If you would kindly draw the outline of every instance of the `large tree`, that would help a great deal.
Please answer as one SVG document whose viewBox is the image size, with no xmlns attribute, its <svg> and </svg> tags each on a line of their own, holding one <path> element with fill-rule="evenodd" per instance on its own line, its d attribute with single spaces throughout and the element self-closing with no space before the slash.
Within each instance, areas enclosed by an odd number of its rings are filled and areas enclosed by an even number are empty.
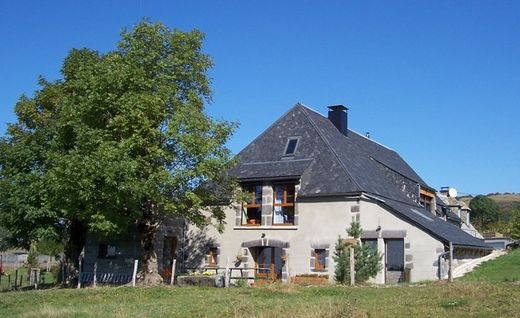
<svg viewBox="0 0 520 318">
<path fill-rule="evenodd" d="M 210 82 L 207 73 L 212 65 L 211 59 L 202 52 L 203 35 L 200 31 L 183 32 L 170 29 L 159 23 L 142 22 L 131 31 L 124 31 L 115 50 L 103 53 L 87 49 L 74 49 L 67 55 L 62 68 L 63 79 L 50 83 L 43 81 L 34 98 L 22 98 L 17 106 L 18 123 L 11 126 L 2 144 L 12 154 L 1 161 L 2 181 L 14 189 L 22 192 L 11 205 L 3 203 L 13 201 L 11 194 L 1 198 L 0 217 L 9 219 L 14 209 L 20 215 L 29 210 L 34 211 L 29 220 L 32 225 L 26 225 L 25 221 L 13 220 L 8 228 L 15 229 L 29 227 L 42 230 L 13 232 L 13 239 L 30 242 L 40 237 L 56 235 L 62 226 L 68 230 L 69 238 L 64 254 L 71 260 L 75 260 L 83 247 L 87 230 L 108 235 L 126 231 L 129 224 L 135 224 L 139 232 L 143 254 L 141 271 L 142 283 L 149 284 L 160 282 L 154 245 L 155 235 L 163 217 L 169 214 L 180 215 L 200 226 L 208 224 L 208 214 L 221 223 L 224 215 L 220 205 L 213 205 L 202 214 L 202 208 L 219 200 L 217 196 L 230 192 L 234 187 L 224 172 L 232 165 L 231 155 L 225 144 L 234 129 L 234 124 L 221 120 L 214 120 L 205 113 L 205 104 L 211 100 Z M 4 166 L 19 166 L 16 160 L 18 152 L 29 158 L 27 166 L 14 169 L 22 174 L 22 183 Z M 19 142 L 17 133 L 32 140 Z M 30 185 L 29 190 L 21 189 L 24 185 Z"/>
<path fill-rule="evenodd" d="M 473 221 L 472 221 L 479 229 L 484 230 L 489 230 L 495 222 L 499 221 L 500 215 L 500 206 L 494 201 L 490 198 L 486 196 L 482 195 L 478 195 L 470 201 L 471 217 Z"/>
<path fill-rule="evenodd" d="M 6 251 L 7 250 L 9 246 L 7 240 L 8 234 L 6 230 L 2 227 L 0 225 L 0 252 Z"/>
</svg>

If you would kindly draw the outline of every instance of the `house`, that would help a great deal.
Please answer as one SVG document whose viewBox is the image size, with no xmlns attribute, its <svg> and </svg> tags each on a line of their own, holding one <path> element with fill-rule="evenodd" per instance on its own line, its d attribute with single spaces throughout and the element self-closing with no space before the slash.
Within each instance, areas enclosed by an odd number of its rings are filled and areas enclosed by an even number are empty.
<svg viewBox="0 0 520 318">
<path fill-rule="evenodd" d="M 226 226 L 222 234 L 209 228 L 204 231 L 215 245 L 207 247 L 204 265 L 226 267 L 238 258 L 237 266 L 244 269 L 241 274 L 248 277 L 268 277 L 284 281 L 293 276 L 304 274 L 327 274 L 331 280 L 334 275 L 333 249 L 339 236 L 345 237 L 347 228 L 353 220 L 358 220 L 364 230 L 361 239 L 362 244 L 369 244 L 382 253 L 384 268 L 373 281 L 377 283 L 392 283 L 404 280 L 406 271 L 411 281 L 434 280 L 445 272 L 445 263 L 442 259 L 451 242 L 458 264 L 489 253 L 490 249 L 479 239 L 461 229 L 460 217 L 449 211 L 438 209 L 436 193 L 395 151 L 349 129 L 347 108 L 341 105 L 329 107 L 327 117 L 301 104 L 296 104 L 239 153 L 239 164 L 230 173 L 238 179 L 243 189 L 251 194 L 251 200 L 242 204 L 238 203 L 226 211 Z"/>
<path fill-rule="evenodd" d="M 354 219 L 359 221 L 363 229 L 361 244 L 369 244 L 383 255 L 383 268 L 373 280 L 376 284 L 393 283 L 408 280 L 412 281 L 435 280 L 444 275 L 446 266 L 444 258 L 451 242 L 456 265 L 486 254 L 491 250 L 482 241 L 461 229 L 461 219 L 442 204 L 436 192 L 395 151 L 349 129 L 347 108 L 341 105 L 330 106 L 327 117 L 301 104 L 296 104 L 238 154 L 239 164 L 229 173 L 238 179 L 243 190 L 251 196 L 245 203 L 236 202 L 226 209 L 225 227 L 221 233 L 214 227 L 199 229 L 181 220 L 168 220 L 157 239 L 157 252 L 163 273 L 167 272 L 171 258 L 178 258 L 177 268 L 181 271 L 191 267 L 222 268 L 231 267 L 236 275 L 285 281 L 294 276 L 307 274 L 326 275 L 332 282 L 334 275 L 333 251 L 339 236 L 346 237 L 346 229 Z M 104 242 L 92 236 L 88 238 L 84 264 L 90 269 L 95 261 L 104 271 L 131 271 L 131 260 L 139 255 L 136 234 L 113 243 Z"/>
<path fill-rule="evenodd" d="M 453 222 L 461 227 L 461 229 L 473 236 L 478 238 L 483 239 L 483 236 L 476 229 L 471 223 L 470 217 L 471 213 L 471 210 L 465 202 L 457 198 L 457 192 L 454 188 L 446 187 L 442 187 L 440 191 L 437 194 L 439 199 L 438 204 L 439 211 L 445 211 L 439 215 L 444 216 L 447 221 Z"/>
<path fill-rule="evenodd" d="M 490 247 L 496 250 L 504 250 L 510 248 L 511 245 L 515 243 L 510 237 L 505 237 L 502 233 L 496 232 L 487 232 L 483 234 L 484 240 L 485 243 Z"/>
</svg>

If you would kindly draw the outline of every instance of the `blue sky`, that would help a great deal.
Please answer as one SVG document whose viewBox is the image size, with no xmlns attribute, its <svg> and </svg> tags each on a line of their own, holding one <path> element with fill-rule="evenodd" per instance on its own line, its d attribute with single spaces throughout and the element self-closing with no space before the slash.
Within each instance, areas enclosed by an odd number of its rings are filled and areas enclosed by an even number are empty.
<svg viewBox="0 0 520 318">
<path fill-rule="evenodd" d="M 209 74 L 213 80 L 214 98 L 208 109 L 212 116 L 240 122 L 240 127 L 229 143 L 231 150 L 238 152 L 298 101 L 326 115 L 326 105 L 343 104 L 349 107 L 349 127 L 361 133 L 369 131 L 374 139 L 394 149 L 433 187 L 454 186 L 462 193 L 520 192 L 520 1 L 178 1 L 112 0 L 98 1 L 22 1 L 3 2 L 0 8 L 0 31 L 2 43 L 0 54 L 0 135 L 5 134 L 6 123 L 15 121 L 13 108 L 21 93 L 30 95 L 35 91 L 38 74 L 51 80 L 60 78 L 61 62 L 71 48 L 87 47 L 103 52 L 114 48 L 123 27 L 130 28 L 145 17 L 182 30 L 199 29 L 206 33 L 205 50 L 214 59 L 215 67 Z"/>
</svg>

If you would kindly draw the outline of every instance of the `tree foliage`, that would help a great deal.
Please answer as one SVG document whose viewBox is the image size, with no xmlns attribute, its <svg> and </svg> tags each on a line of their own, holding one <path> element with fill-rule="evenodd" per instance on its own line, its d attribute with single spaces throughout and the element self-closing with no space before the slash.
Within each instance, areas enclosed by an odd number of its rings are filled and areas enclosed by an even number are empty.
<svg viewBox="0 0 520 318">
<path fill-rule="evenodd" d="M 370 278 L 375 277 L 382 267 L 382 254 L 367 245 L 360 245 L 359 239 L 363 231 L 359 222 L 353 221 L 347 231 L 350 237 L 352 237 L 358 241 L 358 243 L 353 246 L 351 242 L 346 241 L 339 236 L 336 244 L 333 258 L 335 262 L 335 278 L 338 283 L 348 283 L 350 280 L 350 248 L 354 248 L 354 256 L 355 262 L 354 266 L 355 274 L 355 281 L 358 283 L 365 282 Z"/>
<path fill-rule="evenodd" d="M 140 233 L 143 250 L 143 275 L 158 279 L 153 240 L 164 216 L 169 214 L 182 216 L 200 226 L 208 225 L 207 216 L 199 211 L 210 202 L 217 202 L 220 194 L 231 191 L 233 185 L 224 172 L 232 166 L 231 154 L 225 145 L 236 124 L 210 118 L 205 112 L 205 104 L 211 100 L 210 80 L 206 74 L 212 65 L 211 59 L 202 52 L 203 35 L 200 31 L 183 32 L 143 21 L 132 30 L 123 32 L 115 50 L 103 53 L 87 49 L 74 49 L 66 56 L 62 69 L 63 79 L 54 82 L 40 81 L 40 88 L 32 98 L 22 97 L 14 108 L 19 121 L 9 126 L 8 135 L 0 144 L 0 160 L 2 193 L 0 197 L 0 219 L 10 231 L 13 243 L 25 247 L 44 238 L 57 238 L 67 232 L 70 238 L 65 252 L 75 260 L 82 246 L 86 229 L 106 235 L 127 232 L 129 224 L 135 224 Z M 224 215 L 221 206 L 214 206 L 209 212 L 217 222 L 222 222 Z"/>
<path fill-rule="evenodd" d="M 511 224 L 510 233 L 511 238 L 515 240 L 520 240 L 520 209 L 514 209 L 516 210 L 512 210 L 511 213 L 513 217 Z"/>
<path fill-rule="evenodd" d="M 6 251 L 9 247 L 9 245 L 7 241 L 8 235 L 7 230 L 4 228 L 0 226 L 0 252 Z"/>
<path fill-rule="evenodd" d="M 493 224 L 499 220 L 500 216 L 500 206 L 494 201 L 488 197 L 482 195 L 478 195 L 470 201 L 470 205 L 472 222 L 479 228 L 482 230 L 488 230 Z"/>
</svg>

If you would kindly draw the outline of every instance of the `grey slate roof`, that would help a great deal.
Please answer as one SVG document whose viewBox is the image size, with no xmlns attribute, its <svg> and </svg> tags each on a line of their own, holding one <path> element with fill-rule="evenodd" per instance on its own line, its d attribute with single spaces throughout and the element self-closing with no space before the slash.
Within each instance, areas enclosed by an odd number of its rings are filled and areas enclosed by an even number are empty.
<svg viewBox="0 0 520 318">
<path fill-rule="evenodd" d="M 463 222 L 461 218 L 451 210 L 449 206 L 437 195 L 436 198 L 438 215 L 445 216 L 449 219 L 456 223 L 460 224 Z"/>
<path fill-rule="evenodd" d="M 485 247 L 483 243 L 451 224 L 428 213 L 415 202 L 419 194 L 419 186 L 430 188 L 410 166 L 394 151 L 351 130 L 345 136 L 324 116 L 301 104 L 297 104 L 287 112 L 238 154 L 239 164 L 229 173 L 243 181 L 279 178 L 293 179 L 300 178 L 298 197 L 363 193 L 371 194 L 385 201 L 385 205 L 394 212 L 445 242 L 452 241 L 454 244 Z M 293 156 L 284 156 L 285 147 L 290 136 L 299 138 L 297 149 Z M 426 220 L 432 217 L 432 221 Z"/>
<path fill-rule="evenodd" d="M 430 234 L 445 243 L 452 242 L 454 246 L 484 248 L 489 249 L 486 245 L 483 240 L 477 238 L 469 234 L 462 230 L 457 226 L 429 213 L 424 213 L 423 208 L 397 201 L 386 200 L 383 204 L 393 209 L 393 212 L 402 217 L 410 221 Z"/>
</svg>

